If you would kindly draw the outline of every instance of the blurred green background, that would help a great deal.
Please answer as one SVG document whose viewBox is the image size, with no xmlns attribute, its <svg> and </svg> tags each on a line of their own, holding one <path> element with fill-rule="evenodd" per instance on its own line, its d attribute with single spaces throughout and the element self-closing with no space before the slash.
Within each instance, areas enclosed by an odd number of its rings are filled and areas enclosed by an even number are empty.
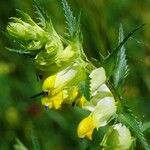
<svg viewBox="0 0 150 150">
<path fill-rule="evenodd" d="M 31 101 L 30 97 L 41 90 L 41 83 L 37 78 L 34 64 L 32 59 L 24 56 L 7 51 L 4 47 L 9 47 L 10 43 L 3 33 L 7 24 L 9 17 L 16 15 L 15 9 L 18 8 L 27 12 L 35 19 L 35 11 L 32 0 L 0 0 L 0 69 L 0 150 L 11 150 L 16 142 L 15 139 L 18 138 L 28 149 L 41 150 L 83 150 L 87 149 L 92 150 L 100 149 L 99 146 L 100 140 L 104 134 L 105 128 L 99 130 L 99 132 L 94 133 L 93 141 L 83 140 L 78 140 L 76 133 L 76 128 L 79 122 L 87 113 L 77 108 L 64 108 L 58 111 L 51 110 L 47 111 L 40 105 L 40 98 L 32 99 Z M 118 30 L 120 23 L 123 24 L 125 33 L 127 33 L 141 24 L 146 23 L 145 27 L 132 36 L 126 44 L 128 63 L 130 67 L 130 73 L 126 82 L 124 96 L 136 115 L 144 122 L 149 121 L 150 115 L 150 0 L 102 0 L 67 0 L 72 8 L 74 15 L 78 15 L 79 10 L 82 10 L 81 24 L 84 40 L 83 45 L 89 59 L 98 57 L 99 50 L 105 56 L 117 46 L 118 42 Z M 55 27 L 59 34 L 63 35 L 65 30 L 65 21 L 61 4 L 61 0 L 41 0 L 40 2 L 47 10 L 50 14 Z M 147 131 L 146 136 L 149 138 L 150 131 Z"/>
</svg>

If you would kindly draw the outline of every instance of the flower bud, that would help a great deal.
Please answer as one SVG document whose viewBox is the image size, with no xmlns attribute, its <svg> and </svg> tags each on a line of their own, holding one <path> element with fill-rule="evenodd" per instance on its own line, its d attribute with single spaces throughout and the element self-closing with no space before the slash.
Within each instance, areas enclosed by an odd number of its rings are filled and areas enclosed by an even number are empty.
<svg viewBox="0 0 150 150">
<path fill-rule="evenodd" d="M 10 108 L 6 109 L 5 114 L 6 121 L 10 124 L 9 125 L 13 126 L 17 126 L 19 124 L 20 118 L 18 110 L 14 107 L 8 107 Z"/>
<path fill-rule="evenodd" d="M 132 144 L 133 140 L 133 139 L 129 130 L 127 127 L 121 124 L 118 124 L 111 126 L 105 135 L 101 143 L 102 146 L 104 146 L 104 150 L 106 149 L 107 150 L 107 149 L 116 150 L 129 150 Z"/>
<path fill-rule="evenodd" d="M 45 45 L 45 49 L 41 50 L 36 56 L 35 59 L 37 68 L 42 71 L 44 72 L 48 72 L 49 75 L 54 74 L 62 70 L 64 68 L 59 66 L 58 66 L 57 62 L 58 58 L 58 55 L 62 53 L 64 48 L 59 36 L 58 36 L 56 32 L 52 32 L 50 37 L 48 39 Z"/>
<path fill-rule="evenodd" d="M 54 36 L 56 37 L 51 39 L 46 43 L 45 49 L 38 54 L 35 59 L 36 60 L 37 68 L 38 68 L 43 71 L 46 72 L 51 75 L 61 71 L 62 70 L 73 64 L 80 56 L 80 43 L 78 42 L 74 43 L 70 43 L 64 50 L 64 48 L 60 39 L 58 36 Z"/>
<path fill-rule="evenodd" d="M 12 17 L 10 22 L 8 23 L 7 30 L 10 35 L 22 40 L 26 41 L 31 40 L 40 40 L 38 39 L 44 40 L 41 38 L 45 38 L 47 34 L 44 30 L 35 23 L 34 25 L 28 23 L 24 21 L 23 21 L 20 19 L 13 17 Z"/>
<path fill-rule="evenodd" d="M 80 56 L 81 50 L 81 43 L 78 41 L 74 41 L 72 42 L 64 49 L 62 53 L 59 53 L 57 62 L 58 64 L 62 64 L 63 63 L 64 64 L 72 62 L 77 58 Z"/>
<path fill-rule="evenodd" d="M 33 21 L 29 15 L 19 10 L 18 9 L 18 14 L 22 17 L 20 18 L 13 17 L 9 18 L 11 19 L 7 26 L 7 30 L 9 34 L 17 39 L 22 41 L 22 47 L 23 47 L 28 50 L 38 50 L 42 48 L 45 44 L 48 38 L 48 33 L 45 31 Z M 22 20 L 23 19 L 25 20 Z"/>
</svg>

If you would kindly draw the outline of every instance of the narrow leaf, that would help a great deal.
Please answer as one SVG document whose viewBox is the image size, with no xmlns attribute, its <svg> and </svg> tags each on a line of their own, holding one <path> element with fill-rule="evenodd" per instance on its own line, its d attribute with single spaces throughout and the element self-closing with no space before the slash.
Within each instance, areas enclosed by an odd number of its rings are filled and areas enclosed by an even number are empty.
<svg viewBox="0 0 150 150">
<path fill-rule="evenodd" d="M 16 139 L 16 144 L 13 145 L 14 149 L 15 150 L 28 150 L 22 143 L 19 139 Z"/>
<path fill-rule="evenodd" d="M 142 28 L 144 28 L 142 27 L 146 25 L 144 24 L 143 24 L 138 27 L 132 30 L 122 41 L 119 45 L 120 46 L 116 47 L 116 50 L 115 48 L 114 52 L 120 50 L 120 49 L 132 35 L 137 31 Z"/>
<path fill-rule="evenodd" d="M 117 87 L 121 87 L 124 82 L 125 79 L 128 73 L 128 67 L 126 57 L 125 51 L 126 51 L 124 46 L 123 44 L 120 48 L 119 52 L 118 50 L 117 59 L 116 57 L 117 61 L 115 66 L 115 70 L 113 74 L 113 78 L 114 86 Z M 119 46 L 120 44 L 123 40 L 124 38 L 123 29 L 122 25 L 120 25 L 119 32 Z"/>
<path fill-rule="evenodd" d="M 143 133 L 144 132 L 150 129 L 150 121 L 148 122 L 147 122 L 143 124 L 141 130 L 142 128 Z"/>
<path fill-rule="evenodd" d="M 30 52 L 22 49 L 16 49 L 8 48 L 6 47 L 7 50 L 13 52 L 21 54 L 30 54 Z"/>
<path fill-rule="evenodd" d="M 66 0 L 62 0 L 62 3 L 65 15 L 66 18 L 66 22 L 68 27 L 67 28 L 70 36 L 72 37 L 74 35 L 76 27 L 76 21 L 75 17 L 74 17 L 69 5 L 68 4 Z"/>
<path fill-rule="evenodd" d="M 110 53 L 107 57 L 103 58 L 102 57 L 103 62 L 102 64 L 106 71 L 108 79 L 109 78 L 111 77 L 114 72 L 116 65 L 117 61 L 116 57 L 117 59 L 118 50 L 119 52 L 122 47 L 133 34 L 138 30 L 142 28 L 145 24 L 143 24 L 138 27 L 132 30 L 122 41 L 116 48 L 115 50 Z"/>
<path fill-rule="evenodd" d="M 36 10 L 36 14 L 38 15 L 37 19 L 39 20 L 39 25 L 40 25 L 45 28 L 46 28 L 46 25 L 47 23 L 50 19 L 50 17 L 42 6 L 40 6 L 40 4 L 35 0 L 34 1 L 34 5 Z"/>
</svg>

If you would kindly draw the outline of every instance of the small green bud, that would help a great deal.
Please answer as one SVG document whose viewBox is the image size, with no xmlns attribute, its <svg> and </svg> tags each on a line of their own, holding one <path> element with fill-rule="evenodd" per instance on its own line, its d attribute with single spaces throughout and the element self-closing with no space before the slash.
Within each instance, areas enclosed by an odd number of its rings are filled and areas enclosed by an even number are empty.
<svg viewBox="0 0 150 150">
<path fill-rule="evenodd" d="M 13 17 L 15 18 L 11 18 L 11 20 L 8 25 L 7 28 L 7 30 L 10 35 L 22 40 L 26 41 L 31 40 L 39 40 L 40 37 L 42 41 L 42 38 L 46 37 L 47 33 L 41 28 L 36 24 L 34 25 L 28 24 L 30 23 L 25 22 L 20 19 Z"/>
<path fill-rule="evenodd" d="M 13 17 L 9 18 L 11 19 L 6 28 L 9 34 L 10 35 L 14 37 L 19 40 L 22 40 L 23 42 L 23 47 L 28 50 L 36 50 L 40 49 L 45 46 L 45 44 L 48 38 L 48 33 L 45 31 L 32 20 L 29 15 L 24 13 L 25 16 L 26 14 L 26 18 L 24 18 L 25 20 L 20 19 L 20 18 Z"/>
</svg>

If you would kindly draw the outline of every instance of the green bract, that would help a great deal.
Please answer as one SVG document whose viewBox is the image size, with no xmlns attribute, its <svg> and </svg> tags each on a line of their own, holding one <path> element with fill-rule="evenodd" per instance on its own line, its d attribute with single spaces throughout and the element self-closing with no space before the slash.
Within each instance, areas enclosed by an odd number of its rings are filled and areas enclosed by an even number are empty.
<svg viewBox="0 0 150 150">
<path fill-rule="evenodd" d="M 63 46 L 59 38 L 55 38 L 52 42 L 48 41 L 45 46 L 45 49 L 39 52 L 35 58 L 37 66 L 37 68 L 43 72 L 50 74 L 48 75 L 55 74 L 57 72 L 62 70 L 74 63 L 77 62 L 79 62 L 81 58 L 80 57 L 80 43 L 76 42 L 74 42 L 70 43 L 67 47 L 63 49 Z"/>
<path fill-rule="evenodd" d="M 10 22 L 8 23 L 7 30 L 9 35 L 19 41 L 21 49 L 23 49 L 22 52 L 28 52 L 35 55 L 34 60 L 35 58 L 36 65 L 39 72 L 50 75 L 54 74 L 64 69 L 71 64 L 73 64 L 76 60 L 76 62 L 81 60 L 81 53 L 83 53 L 82 48 L 81 42 L 79 40 L 79 30 L 77 33 L 71 40 L 65 40 L 65 42 L 67 41 L 67 46 L 64 47 L 64 43 L 65 44 L 55 30 L 52 23 L 50 18 L 42 16 L 42 13 L 37 7 L 39 16 L 38 19 L 41 21 L 37 24 L 35 23 L 28 14 L 18 10 L 17 11 L 20 17 L 21 18 L 12 17 L 10 18 Z"/>
</svg>

